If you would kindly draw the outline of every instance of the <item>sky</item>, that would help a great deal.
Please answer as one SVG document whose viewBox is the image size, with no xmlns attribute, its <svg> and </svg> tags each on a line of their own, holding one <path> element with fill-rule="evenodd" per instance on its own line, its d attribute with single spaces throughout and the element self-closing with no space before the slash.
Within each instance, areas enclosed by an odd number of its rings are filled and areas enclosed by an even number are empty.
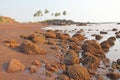
<svg viewBox="0 0 120 80">
<path fill-rule="evenodd" d="M 58 12 L 67 11 L 67 15 L 65 16 L 61 16 L 57 18 L 64 19 L 70 19 L 75 21 L 86 22 L 120 22 L 120 0 L 0 0 L 0 15 L 3 16 L 7 16 L 13 18 L 18 21 L 21 22 L 26 22 L 33 21 L 42 20 L 50 18 L 50 19 L 55 18 L 48 15 L 46 15 L 42 17 L 37 18 L 33 17 L 33 14 L 38 10 L 44 11 L 44 9 L 48 9 L 51 13 L 54 12 Z"/>
</svg>

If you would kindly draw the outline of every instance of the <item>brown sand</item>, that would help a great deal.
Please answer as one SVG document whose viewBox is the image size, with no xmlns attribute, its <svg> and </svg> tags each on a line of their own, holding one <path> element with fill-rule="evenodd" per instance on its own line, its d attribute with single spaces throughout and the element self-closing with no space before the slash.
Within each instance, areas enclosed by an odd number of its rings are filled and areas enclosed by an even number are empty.
<svg viewBox="0 0 120 80">
<path fill-rule="evenodd" d="M 14 39 L 20 44 L 25 40 L 21 38 L 20 39 L 20 35 L 25 34 L 29 35 L 35 32 L 35 30 L 41 30 L 42 27 L 45 27 L 45 25 L 37 24 L 29 24 L 23 23 L 25 24 L 13 23 L 0 23 L 0 80 L 44 80 L 45 78 L 44 79 L 45 75 L 43 70 L 42 72 L 43 69 L 41 69 L 38 73 L 34 73 L 32 74 L 27 70 L 21 72 L 11 73 L 7 73 L 6 70 L 6 65 L 8 61 L 12 58 L 14 58 L 20 60 L 25 66 L 27 68 L 31 66 L 33 61 L 36 60 L 40 61 L 43 60 L 48 62 L 49 63 L 53 63 L 55 64 L 57 60 L 57 58 L 53 55 L 58 52 L 54 50 L 52 50 L 50 49 L 48 45 L 46 46 L 45 44 L 41 46 L 46 49 L 48 50 L 46 51 L 50 52 L 45 55 L 27 55 L 20 52 L 14 49 L 8 48 L 10 47 L 5 47 L 3 43 L 6 40 L 10 39 Z"/>
</svg>

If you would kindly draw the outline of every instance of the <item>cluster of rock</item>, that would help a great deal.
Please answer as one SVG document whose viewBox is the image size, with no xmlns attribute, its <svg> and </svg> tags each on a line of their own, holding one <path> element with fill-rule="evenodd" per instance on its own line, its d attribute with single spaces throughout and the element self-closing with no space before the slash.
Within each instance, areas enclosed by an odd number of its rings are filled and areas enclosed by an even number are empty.
<svg viewBox="0 0 120 80">
<path fill-rule="evenodd" d="M 94 77 L 98 79 L 99 80 L 103 80 L 103 78 L 99 77 L 100 76 L 96 74 L 98 68 L 100 68 L 101 61 L 105 67 L 109 67 L 109 60 L 106 58 L 105 53 L 109 51 L 110 47 L 111 47 L 114 45 L 116 38 L 114 37 L 110 37 L 106 40 L 100 43 L 99 43 L 96 41 L 97 40 L 103 39 L 101 35 L 95 35 L 95 36 L 96 40 L 92 40 L 85 40 L 85 37 L 81 34 L 82 30 L 79 31 L 71 37 L 70 36 L 69 34 L 65 34 L 58 30 L 53 31 L 51 30 L 47 30 L 45 33 L 37 31 L 34 34 L 30 35 L 21 35 L 20 37 L 26 40 L 20 45 L 16 47 L 19 48 L 20 52 L 31 55 L 43 55 L 47 54 L 47 51 L 43 48 L 39 46 L 44 44 L 49 45 L 54 45 L 56 46 L 50 48 L 56 50 L 63 52 L 62 53 L 61 55 L 57 55 L 59 56 L 61 60 L 58 62 L 59 66 L 55 64 L 51 64 L 47 62 L 41 62 L 43 63 L 45 64 L 45 69 L 48 71 L 45 73 L 49 76 L 55 72 L 58 72 L 57 79 L 60 80 L 89 80 L 93 78 Z M 7 73 L 8 72 L 12 72 L 23 71 L 25 70 L 25 66 L 18 60 L 14 59 L 11 59 L 8 63 Z M 36 73 L 40 67 L 42 63 L 38 61 L 34 61 L 33 63 L 32 61 L 32 66 L 29 67 L 30 72 L 32 73 Z M 106 76 L 110 78 L 111 79 L 116 79 L 120 78 L 120 75 L 115 72 L 109 72 L 111 73 L 106 73 Z M 117 60 L 117 62 L 114 62 L 111 66 L 115 69 L 120 69 L 120 60 Z M 11 44 L 11 43 L 15 43 L 16 45 L 16 42 L 12 41 L 9 42 L 5 41 L 5 45 L 8 44 L 10 45 L 10 46 L 7 47 L 11 47 Z M 59 73 L 60 70 L 64 71 L 61 73 Z M 104 34 L 106 33 L 102 32 L 100 32 Z M 113 31 L 116 31 L 114 28 Z"/>
</svg>

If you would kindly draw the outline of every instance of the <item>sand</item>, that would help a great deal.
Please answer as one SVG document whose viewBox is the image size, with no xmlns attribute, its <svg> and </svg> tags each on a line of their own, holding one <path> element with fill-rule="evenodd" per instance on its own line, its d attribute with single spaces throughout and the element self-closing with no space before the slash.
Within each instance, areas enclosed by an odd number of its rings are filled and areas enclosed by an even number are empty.
<svg viewBox="0 0 120 80">
<path fill-rule="evenodd" d="M 28 23 L 30 24 L 25 23 L 21 24 L 17 23 L 0 23 L 0 80 L 44 80 L 46 76 L 45 73 L 45 71 L 41 71 L 44 70 L 44 66 L 43 69 L 42 69 L 42 67 L 41 67 L 38 73 L 33 73 L 33 74 L 29 72 L 28 68 L 31 66 L 33 61 L 36 60 L 41 61 L 45 61 L 52 64 L 55 64 L 58 58 L 55 57 L 55 54 L 58 53 L 57 51 L 53 50 L 50 49 L 51 46 L 45 45 L 46 44 L 42 45 L 41 46 L 46 49 L 49 53 L 48 53 L 45 55 L 28 55 L 20 52 L 15 49 L 14 49 L 7 47 L 4 46 L 4 42 L 5 40 L 14 39 L 18 42 L 17 43 L 21 44 L 24 40 L 25 39 L 20 38 L 20 35 L 24 34 L 29 35 L 33 33 L 37 30 L 40 30 L 45 31 L 40 28 L 42 28 L 46 26 L 47 25 L 37 24 L 32 24 Z M 25 71 L 18 72 L 12 73 L 7 73 L 6 70 L 6 65 L 9 60 L 12 59 L 12 58 L 20 60 L 25 66 L 26 67 Z"/>
</svg>

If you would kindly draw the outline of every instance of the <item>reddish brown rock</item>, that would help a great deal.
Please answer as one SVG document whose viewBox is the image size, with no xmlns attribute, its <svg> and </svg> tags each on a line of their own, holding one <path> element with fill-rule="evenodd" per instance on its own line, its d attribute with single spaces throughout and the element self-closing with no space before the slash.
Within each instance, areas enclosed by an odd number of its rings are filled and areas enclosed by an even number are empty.
<svg viewBox="0 0 120 80">
<path fill-rule="evenodd" d="M 58 71 L 58 67 L 54 64 L 46 64 L 45 67 L 46 69 L 52 72 L 54 72 Z"/>
<path fill-rule="evenodd" d="M 31 73 L 35 73 L 38 72 L 38 68 L 34 65 L 32 65 L 29 69 Z"/>
<path fill-rule="evenodd" d="M 48 39 L 48 44 L 52 45 L 56 45 L 56 41 L 53 39 Z"/>
<path fill-rule="evenodd" d="M 39 47 L 35 44 L 29 41 L 25 41 L 23 44 L 22 43 L 20 49 L 22 50 L 20 51 L 26 54 L 46 54 L 47 53 L 46 50 L 45 50 L 40 47 Z"/>
<path fill-rule="evenodd" d="M 73 50 L 68 50 L 70 51 L 67 51 L 64 57 L 64 63 L 67 65 L 79 64 L 79 57 L 77 53 Z"/>
<path fill-rule="evenodd" d="M 100 31 L 100 34 L 106 34 L 108 33 L 104 31 Z"/>
<path fill-rule="evenodd" d="M 112 31 L 117 31 L 118 29 L 117 28 L 113 28 Z"/>
<path fill-rule="evenodd" d="M 120 66 L 120 59 L 117 59 L 117 62 Z"/>
<path fill-rule="evenodd" d="M 120 77 L 120 73 L 110 72 L 111 73 L 107 73 L 107 77 L 108 77 L 112 80 L 118 80 Z"/>
<path fill-rule="evenodd" d="M 56 34 L 53 32 L 46 32 L 45 35 L 46 38 L 56 38 Z"/>
<path fill-rule="evenodd" d="M 67 40 L 70 38 L 70 35 L 68 34 L 57 33 L 57 37 L 58 39 Z"/>
<path fill-rule="evenodd" d="M 108 41 L 104 41 L 100 44 L 101 46 L 104 51 L 104 52 L 108 52 L 110 47 L 111 47 Z"/>
<path fill-rule="evenodd" d="M 100 35 L 95 35 L 95 39 L 97 40 L 101 40 L 103 37 Z"/>
<path fill-rule="evenodd" d="M 86 52 L 84 53 L 82 53 L 82 61 L 81 61 L 83 65 L 87 67 L 89 69 L 96 70 L 99 66 L 100 62 L 99 58 L 98 58 L 93 55 L 91 54 L 93 53 Z"/>
<path fill-rule="evenodd" d="M 75 65 L 68 66 L 66 70 L 67 74 L 70 78 L 73 78 L 73 80 L 90 80 L 90 76 L 87 69 L 79 65 L 75 64 Z"/>
<path fill-rule="evenodd" d="M 118 34 L 117 33 L 116 38 L 120 38 L 120 34 Z"/>
<path fill-rule="evenodd" d="M 42 64 L 38 61 L 36 60 L 32 62 L 33 65 L 40 66 Z"/>
<path fill-rule="evenodd" d="M 32 42 L 36 43 L 40 43 L 41 44 L 45 43 L 45 37 L 42 35 L 33 34 L 29 36 L 28 35 L 28 40 L 29 38 Z"/>
<path fill-rule="evenodd" d="M 69 43 L 69 48 L 76 51 L 81 49 L 82 48 L 74 43 Z"/>
<path fill-rule="evenodd" d="M 93 40 L 86 40 L 82 46 L 82 48 L 84 51 L 85 52 L 89 52 L 93 54 L 95 56 L 101 58 L 105 58 L 105 55 L 103 50 L 101 46 L 97 41 Z"/>
<path fill-rule="evenodd" d="M 7 70 L 7 72 L 15 72 L 22 71 L 26 68 L 25 67 L 19 60 L 15 59 L 11 59 L 8 63 Z"/>
<path fill-rule="evenodd" d="M 13 40 L 8 40 L 4 41 L 4 46 L 13 48 L 17 48 L 19 45 L 16 40 L 12 39 Z"/>
<path fill-rule="evenodd" d="M 110 46 L 113 46 L 115 44 L 116 38 L 114 37 L 110 37 L 106 40 L 109 42 Z"/>
<path fill-rule="evenodd" d="M 68 76 L 64 75 L 59 75 L 57 78 L 57 80 L 70 80 Z"/>
<path fill-rule="evenodd" d="M 82 35 L 80 34 L 76 34 L 71 37 L 76 37 L 76 38 L 80 40 L 78 41 L 81 41 L 85 39 L 86 38 Z"/>
</svg>

